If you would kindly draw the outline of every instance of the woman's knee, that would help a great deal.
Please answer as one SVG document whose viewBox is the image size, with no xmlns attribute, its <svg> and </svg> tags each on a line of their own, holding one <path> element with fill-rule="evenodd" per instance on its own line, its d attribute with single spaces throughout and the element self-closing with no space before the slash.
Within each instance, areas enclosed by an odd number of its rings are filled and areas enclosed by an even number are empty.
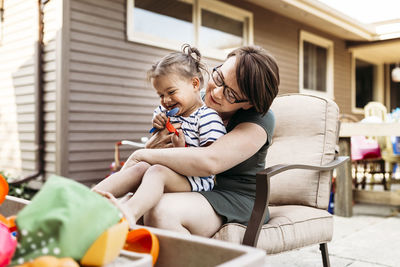
<svg viewBox="0 0 400 267">
<path fill-rule="evenodd" d="M 168 225 L 166 225 L 169 220 L 174 220 L 172 219 L 176 216 L 173 214 L 173 209 L 171 209 L 171 206 L 162 198 L 155 207 L 154 207 L 147 212 L 144 217 L 144 223 L 145 225 L 159 228 L 163 228 L 166 229 Z"/>
</svg>

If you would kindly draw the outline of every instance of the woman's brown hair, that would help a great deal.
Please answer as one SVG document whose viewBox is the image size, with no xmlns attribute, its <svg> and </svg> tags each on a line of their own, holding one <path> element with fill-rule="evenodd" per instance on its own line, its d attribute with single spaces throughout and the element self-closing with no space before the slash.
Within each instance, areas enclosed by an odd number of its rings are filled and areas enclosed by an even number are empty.
<svg viewBox="0 0 400 267">
<path fill-rule="evenodd" d="M 236 75 L 237 83 L 240 89 L 254 107 L 257 112 L 261 114 L 266 114 L 270 107 L 274 99 L 278 93 L 280 80 L 279 75 L 279 68 L 275 60 L 272 55 L 262 48 L 258 46 L 243 46 L 231 52 L 228 57 L 236 56 Z"/>
</svg>

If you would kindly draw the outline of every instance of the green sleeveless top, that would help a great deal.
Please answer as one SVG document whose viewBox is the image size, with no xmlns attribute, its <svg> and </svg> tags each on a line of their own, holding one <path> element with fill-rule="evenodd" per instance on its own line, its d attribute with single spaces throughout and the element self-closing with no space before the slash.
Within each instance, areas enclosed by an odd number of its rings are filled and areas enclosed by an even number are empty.
<svg viewBox="0 0 400 267">
<path fill-rule="evenodd" d="M 216 213 L 223 217 L 225 223 L 235 222 L 247 225 L 254 203 L 256 188 L 256 173 L 262 171 L 265 167 L 265 159 L 268 147 L 270 146 L 275 124 L 274 113 L 270 109 L 264 116 L 259 114 L 253 109 L 245 110 L 241 109 L 234 114 L 227 125 L 227 132 L 229 132 L 241 123 L 247 122 L 254 123 L 262 127 L 266 132 L 268 137 L 266 143 L 252 156 L 248 159 L 226 171 L 216 175 L 216 185 L 212 191 L 199 192 L 207 199 L 214 209 Z M 269 221 L 269 214 L 268 212 L 265 222 Z"/>
</svg>

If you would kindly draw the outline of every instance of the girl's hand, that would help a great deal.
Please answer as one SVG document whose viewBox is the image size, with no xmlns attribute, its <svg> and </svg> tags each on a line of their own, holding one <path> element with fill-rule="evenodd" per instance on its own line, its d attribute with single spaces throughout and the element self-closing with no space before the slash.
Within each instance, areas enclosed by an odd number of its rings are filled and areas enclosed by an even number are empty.
<svg viewBox="0 0 400 267">
<path fill-rule="evenodd" d="M 165 113 L 158 113 L 153 119 L 152 123 L 154 128 L 158 129 L 160 130 L 165 128 L 165 124 L 166 124 L 168 118 L 167 117 Z"/>
<path fill-rule="evenodd" d="M 146 144 L 146 148 L 167 148 L 174 147 L 172 140 L 174 133 L 170 133 L 165 127 L 164 129 L 157 131 L 149 140 Z M 171 124 L 178 130 L 178 133 L 182 124 L 177 123 L 173 123 L 175 124 Z"/>
<path fill-rule="evenodd" d="M 183 131 L 181 129 L 177 129 L 179 136 L 178 136 L 175 134 L 174 133 L 171 137 L 171 139 L 173 146 L 174 147 L 185 147 L 185 143 L 186 144 Z"/>
</svg>

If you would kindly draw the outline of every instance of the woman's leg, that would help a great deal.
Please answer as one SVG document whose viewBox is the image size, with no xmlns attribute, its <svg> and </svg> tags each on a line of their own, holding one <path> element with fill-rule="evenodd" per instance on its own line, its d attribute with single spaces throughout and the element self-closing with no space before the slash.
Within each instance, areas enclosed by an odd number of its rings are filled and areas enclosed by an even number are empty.
<svg viewBox="0 0 400 267">
<path fill-rule="evenodd" d="M 159 165 L 150 166 L 145 173 L 140 184 L 135 193 L 127 202 L 121 203 L 120 207 L 126 218 L 131 225 L 135 224 L 137 220 L 158 203 L 164 192 L 187 192 L 192 190 L 187 178 L 179 174 L 166 167 Z"/>
<path fill-rule="evenodd" d="M 136 190 L 140 183 L 145 172 L 151 165 L 145 162 L 140 162 L 135 165 L 128 168 L 115 173 L 104 179 L 99 183 L 91 190 L 101 192 L 107 192 L 111 193 L 114 197 L 120 197 L 129 192 Z"/>
<path fill-rule="evenodd" d="M 187 193 L 168 193 L 163 195 L 161 199 L 155 207 L 145 214 L 144 219 L 145 225 L 174 231 L 182 233 L 192 234 L 209 237 L 216 233 L 222 225 L 223 221 L 221 217 L 215 211 L 203 195 L 193 192 L 189 192 Z"/>
</svg>

